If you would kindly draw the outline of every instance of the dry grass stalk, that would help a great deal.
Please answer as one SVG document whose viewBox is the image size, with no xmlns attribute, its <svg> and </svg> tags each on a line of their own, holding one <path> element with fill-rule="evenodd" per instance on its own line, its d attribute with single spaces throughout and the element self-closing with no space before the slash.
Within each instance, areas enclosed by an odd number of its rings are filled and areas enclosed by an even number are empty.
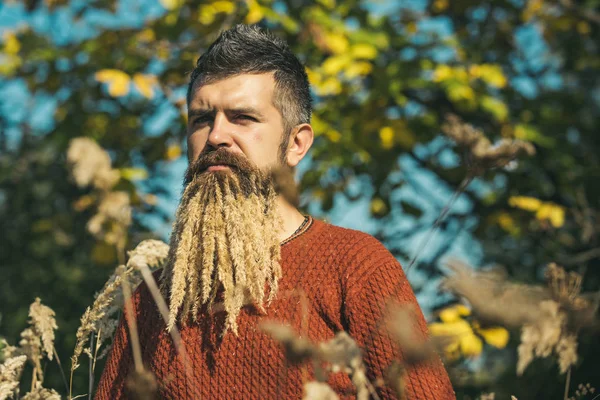
<svg viewBox="0 0 600 400">
<path fill-rule="evenodd" d="M 67 153 L 67 162 L 70 167 L 72 176 L 78 187 L 85 187 L 91 184 L 94 188 L 105 191 L 110 190 L 118 181 L 120 177 L 119 171 L 111 168 L 111 160 L 109 154 L 97 144 L 94 140 L 84 137 L 71 139 Z"/>
<path fill-rule="evenodd" d="M 564 270 L 555 264 L 549 264 L 546 274 L 549 287 L 511 283 L 501 276 L 495 273 L 475 271 L 467 265 L 456 260 L 452 260 L 447 264 L 455 274 L 446 278 L 442 284 L 444 288 L 465 299 L 470 303 L 474 313 L 483 321 L 508 327 L 521 329 L 521 342 L 518 348 L 519 359 L 517 365 L 517 374 L 521 375 L 535 357 L 546 357 L 552 354 L 557 355 L 560 372 L 565 373 L 577 360 L 577 334 L 580 329 L 597 324 L 595 314 L 598 308 L 598 302 L 590 302 L 580 293 L 581 285 L 581 276 L 573 272 L 567 274 Z"/>
<path fill-rule="evenodd" d="M 468 265 L 455 259 L 447 261 L 447 266 L 453 273 L 442 281 L 441 287 L 468 301 L 474 313 L 482 323 L 493 325 L 499 325 L 510 328 L 518 328 L 537 319 L 539 314 L 538 305 L 540 301 L 551 299 L 550 291 L 542 286 L 527 285 L 509 282 L 504 277 L 497 273 L 485 271 L 476 271 Z"/>
<path fill-rule="evenodd" d="M 281 272 L 278 234 L 281 224 L 275 205 L 276 196 L 271 182 L 265 174 L 259 171 L 255 171 L 247 176 L 226 173 L 220 174 L 186 173 L 190 180 L 185 189 L 178 210 L 171 240 L 168 260 L 161 276 L 161 293 L 170 300 L 168 331 L 172 329 L 180 322 L 184 324 L 197 319 L 201 307 L 212 308 L 218 290 L 223 289 L 223 306 L 227 315 L 223 333 L 230 329 L 235 333 L 237 329 L 237 316 L 248 298 L 261 311 L 266 296 L 265 283 L 269 284 L 267 302 L 271 302 L 277 292 Z M 202 170 L 193 163 L 190 171 Z"/>
<path fill-rule="evenodd" d="M 8 358 L 0 365 L 0 400 L 8 399 L 12 399 L 19 387 L 20 378 L 27 360 L 27 355 L 19 355 Z"/>
<path fill-rule="evenodd" d="M 331 372 L 343 372 L 349 374 L 357 392 L 357 400 L 369 399 L 370 393 L 374 398 L 378 398 L 366 376 L 360 348 L 352 338 L 345 332 L 339 332 L 334 338 L 327 342 L 316 344 L 298 335 L 291 327 L 275 322 L 265 322 L 260 325 L 261 329 L 284 346 L 286 359 L 292 364 L 297 365 L 312 360 L 316 376 L 325 381 L 326 375 L 321 368 L 322 363 L 327 363 Z"/>
<path fill-rule="evenodd" d="M 87 230 L 96 238 L 110 244 L 117 244 L 125 238 L 127 233 L 127 229 L 131 223 L 132 219 L 132 210 L 130 204 L 130 198 L 128 193 L 123 191 L 108 192 L 102 195 L 99 203 L 97 212 L 88 222 L 86 226 Z"/>
<path fill-rule="evenodd" d="M 588 395 L 588 394 L 593 395 L 596 391 L 595 387 L 591 386 L 589 382 L 584 385 L 585 384 L 579 384 L 574 394 L 574 396 L 568 397 L 567 400 L 577 400 L 582 398 Z M 598 397 L 597 395 L 594 399 Z"/>
<path fill-rule="evenodd" d="M 52 360 L 54 353 L 53 349 L 54 335 L 54 331 L 57 327 L 55 319 L 55 314 L 53 310 L 46 306 L 41 304 L 40 298 L 38 298 L 30 305 L 29 316 L 29 321 L 30 327 L 21 332 L 21 339 L 19 343 L 21 353 L 26 355 L 33 367 L 32 390 L 35 388 L 37 383 L 41 383 L 43 379 L 43 371 L 41 361 L 44 356 Z"/>
<path fill-rule="evenodd" d="M 441 351 L 447 344 L 443 337 L 435 337 L 431 339 L 419 339 L 416 334 L 417 330 L 417 326 L 416 311 L 414 305 L 409 305 L 389 304 L 385 316 L 385 321 L 387 329 L 391 335 L 392 339 L 397 343 L 402 353 L 402 361 L 396 360 L 389 366 L 385 377 L 388 384 L 395 392 L 399 399 L 406 399 L 405 388 L 407 374 L 410 368 L 420 363 L 426 362 L 437 356 L 437 351 Z"/>
<path fill-rule="evenodd" d="M 304 393 L 303 400 L 338 400 L 339 398 L 330 386 L 323 382 L 310 381 L 304 384 Z"/>
<path fill-rule="evenodd" d="M 466 150 L 466 161 L 473 174 L 478 175 L 488 169 L 503 167 L 515 160 L 522 155 L 531 156 L 535 154 L 535 148 L 531 143 L 518 140 L 511 140 L 503 139 L 496 144 L 492 144 L 482 131 L 475 128 L 471 125 L 462 122 L 459 117 L 453 114 L 446 115 L 446 123 L 442 125 L 442 132 Z"/>
<path fill-rule="evenodd" d="M 137 371 L 133 371 L 127 379 L 126 386 L 128 390 L 131 394 L 133 399 L 140 400 L 151 400 L 157 398 L 158 385 L 154 375 L 150 372 L 144 369 Z"/>
<path fill-rule="evenodd" d="M 60 400 L 61 398 L 58 392 L 52 389 L 43 388 L 40 382 L 37 382 L 35 388 L 28 393 L 21 397 L 21 400 Z"/>
<path fill-rule="evenodd" d="M 73 373 L 80 365 L 78 361 L 80 356 L 84 352 L 92 359 L 94 366 L 96 360 L 104 357 L 111 348 L 107 347 L 98 355 L 98 350 L 104 341 L 112 336 L 119 321 L 115 317 L 124 304 L 122 293 L 119 289 L 122 285 L 124 276 L 128 279 L 134 288 L 140 283 L 142 278 L 137 272 L 141 264 L 154 268 L 161 266 L 166 258 L 167 248 L 165 243 L 155 240 L 147 240 L 141 242 L 136 248 L 128 253 L 130 257 L 127 266 L 122 265 L 118 267 L 105 284 L 102 290 L 98 293 L 92 306 L 87 308 L 81 319 L 81 323 L 76 335 L 77 339 L 73 355 L 71 359 L 71 384 L 73 377 Z M 92 332 L 97 334 L 95 349 L 85 347 Z"/>
<path fill-rule="evenodd" d="M 298 187 L 295 181 L 293 168 L 280 167 L 272 170 L 271 175 L 274 185 L 275 191 L 284 198 L 287 202 L 295 207 L 299 207 L 299 196 Z"/>
<path fill-rule="evenodd" d="M 55 335 L 54 330 L 58 328 L 55 319 L 55 312 L 50 308 L 42 304 L 40 299 L 36 297 L 35 302 L 31 304 L 29 312 L 30 322 L 34 331 L 38 333 L 41 338 L 42 349 L 49 361 L 53 359 L 53 352 Z"/>
</svg>

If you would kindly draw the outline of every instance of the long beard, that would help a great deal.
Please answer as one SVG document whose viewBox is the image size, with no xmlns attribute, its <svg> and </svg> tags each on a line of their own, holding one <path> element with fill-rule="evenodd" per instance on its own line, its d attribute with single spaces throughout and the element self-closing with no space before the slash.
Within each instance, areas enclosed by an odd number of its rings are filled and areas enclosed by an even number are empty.
<svg viewBox="0 0 600 400">
<path fill-rule="evenodd" d="M 203 307 L 210 311 L 219 290 L 223 291 L 223 307 L 226 314 L 224 333 L 229 329 L 237 333 L 237 318 L 244 304 L 252 303 L 262 310 L 267 291 L 267 303 L 277 294 L 278 282 L 281 277 L 279 231 L 282 225 L 275 206 L 276 192 L 269 176 L 254 168 L 245 161 L 221 153 L 205 158 L 201 157 L 188 168 L 185 181 L 187 185 L 178 208 L 170 244 L 169 256 L 161 277 L 161 291 L 170 300 L 167 330 L 171 330 L 180 319 L 185 324 L 190 318 L 196 321 Z M 204 172 L 205 166 L 218 164 L 224 158 L 231 167 L 228 171 Z"/>
</svg>

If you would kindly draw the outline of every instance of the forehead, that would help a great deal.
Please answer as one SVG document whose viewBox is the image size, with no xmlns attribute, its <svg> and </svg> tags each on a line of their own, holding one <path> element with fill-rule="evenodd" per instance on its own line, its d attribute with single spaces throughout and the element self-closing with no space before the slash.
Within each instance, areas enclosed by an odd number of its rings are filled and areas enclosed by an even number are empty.
<svg viewBox="0 0 600 400">
<path fill-rule="evenodd" d="M 267 73 L 263 74 L 242 74 L 207 83 L 202 84 L 199 79 L 195 82 L 190 102 L 189 109 L 204 108 L 217 108 L 250 107 L 260 109 L 267 112 L 270 108 L 275 109 L 273 105 L 273 96 L 275 88 L 275 82 L 273 73 Z"/>
</svg>

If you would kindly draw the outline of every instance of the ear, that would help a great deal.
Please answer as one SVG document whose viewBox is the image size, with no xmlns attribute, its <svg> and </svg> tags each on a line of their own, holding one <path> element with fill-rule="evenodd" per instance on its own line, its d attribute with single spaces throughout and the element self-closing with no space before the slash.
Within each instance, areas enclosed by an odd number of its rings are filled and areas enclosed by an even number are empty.
<svg viewBox="0 0 600 400">
<path fill-rule="evenodd" d="M 304 157 L 312 145 L 314 138 L 314 132 L 312 126 L 308 122 L 295 127 L 290 135 L 286 157 L 287 165 L 292 168 L 296 167 L 298 164 Z"/>
</svg>

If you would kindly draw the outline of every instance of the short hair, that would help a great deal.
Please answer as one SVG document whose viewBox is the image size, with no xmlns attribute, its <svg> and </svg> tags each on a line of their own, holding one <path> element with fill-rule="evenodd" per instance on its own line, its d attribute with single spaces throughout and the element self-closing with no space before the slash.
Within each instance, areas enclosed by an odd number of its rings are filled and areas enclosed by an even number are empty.
<svg viewBox="0 0 600 400">
<path fill-rule="evenodd" d="M 307 74 L 304 67 L 297 57 L 293 54 L 284 40 L 255 25 L 247 25 L 239 24 L 222 33 L 198 59 L 195 68 L 192 72 L 187 92 L 187 103 L 189 107 L 195 82 L 200 77 L 200 84 L 210 83 L 241 74 L 257 74 L 274 72 L 275 87 L 273 98 L 273 105 L 278 109 L 282 116 L 284 129 L 282 141 L 280 148 L 280 157 L 284 156 L 291 132 L 296 125 L 304 123 L 310 123 L 312 109 L 309 84 Z"/>
</svg>

